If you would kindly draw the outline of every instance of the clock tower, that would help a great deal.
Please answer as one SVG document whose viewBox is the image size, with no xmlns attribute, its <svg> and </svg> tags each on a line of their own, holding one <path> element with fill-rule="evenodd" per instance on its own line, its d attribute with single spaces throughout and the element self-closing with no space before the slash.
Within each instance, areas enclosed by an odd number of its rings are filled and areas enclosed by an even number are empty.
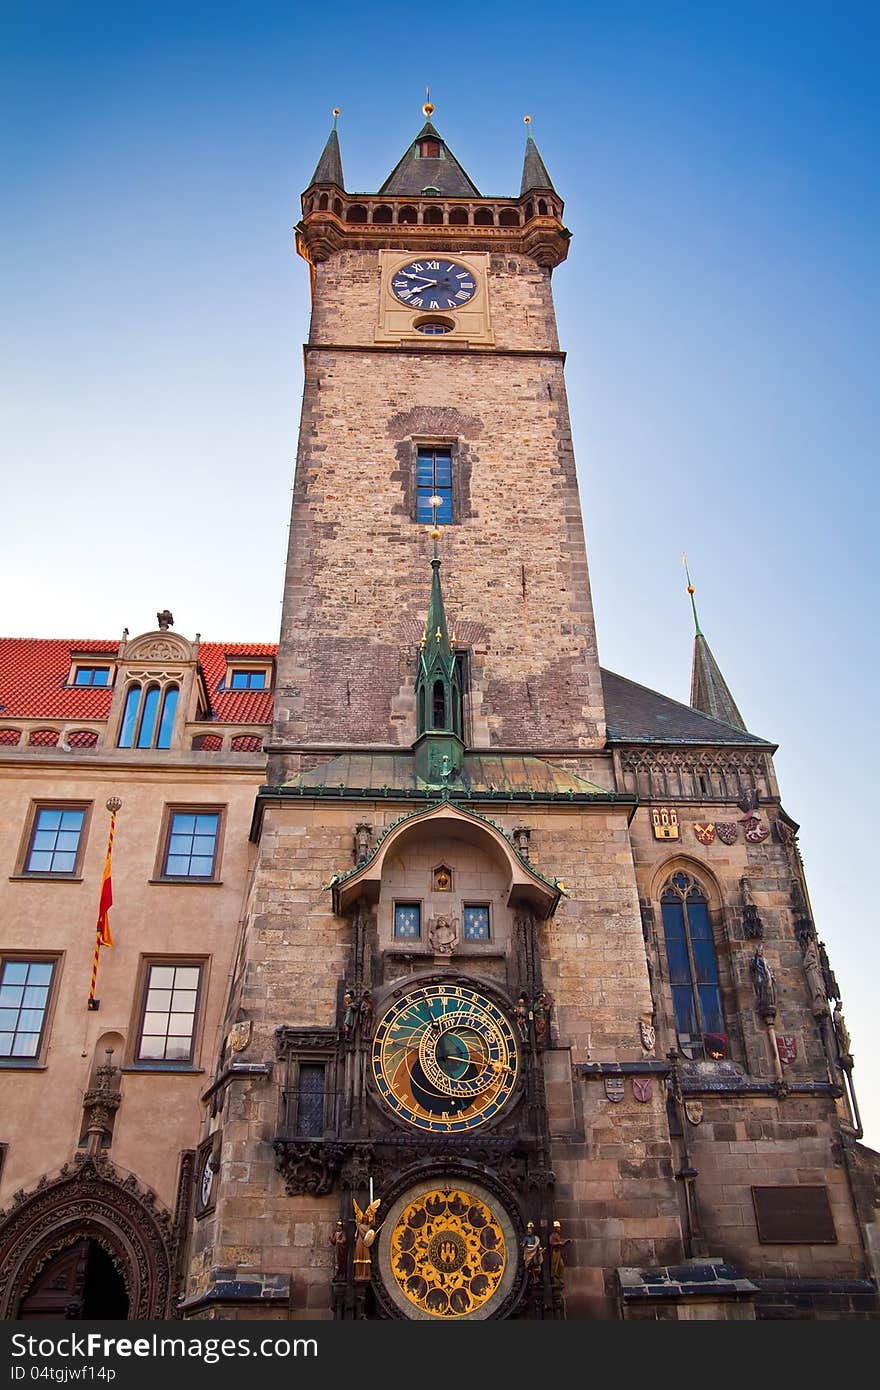
<svg viewBox="0 0 880 1390">
<path fill-rule="evenodd" d="M 767 742 L 600 670 L 564 377 L 550 279 L 570 248 L 561 202 L 530 132 L 517 196 L 484 197 L 434 126 L 428 104 L 423 127 L 375 194 L 346 191 L 335 124 L 303 199 L 295 246 L 309 266 L 312 301 L 268 771 L 251 824 L 254 860 L 200 1161 L 187 1316 L 249 1316 L 245 1304 L 275 1316 L 436 1320 L 617 1316 L 635 1265 L 667 1266 L 706 1250 L 682 1116 L 683 1095 L 768 1093 L 745 1073 L 779 1082 L 779 1061 L 766 1053 L 769 990 L 753 1012 L 749 958 L 723 934 L 749 846 L 723 850 L 714 869 L 664 843 L 694 818 L 715 843 L 714 815 L 731 831 L 730 797 L 777 798 Z M 675 763 L 643 746 L 677 741 L 685 751 Z M 693 1071 L 682 1076 L 664 1055 L 675 1041 Z M 714 1273 L 699 1296 L 725 1303 Z M 693 753 L 698 744 L 724 749 L 715 761 Z"/>
</svg>

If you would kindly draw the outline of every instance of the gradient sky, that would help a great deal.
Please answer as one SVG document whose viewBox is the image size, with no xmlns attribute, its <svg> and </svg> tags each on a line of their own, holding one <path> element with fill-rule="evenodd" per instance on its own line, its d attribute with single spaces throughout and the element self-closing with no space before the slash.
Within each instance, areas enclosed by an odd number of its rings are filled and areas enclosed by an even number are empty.
<svg viewBox="0 0 880 1390">
<path fill-rule="evenodd" d="M 386 4 L 210 3 L 41 3 L 4 7 L 0 48 L 0 152 L 5 209 L 0 224 L 3 498 L 0 514 L 0 630 L 9 635 L 108 637 L 152 627 L 157 608 L 172 607 L 179 630 L 217 640 L 276 640 L 308 315 L 307 267 L 293 253 L 291 228 L 337 104 L 347 188 L 376 189 L 420 127 L 425 84 L 430 82 L 437 126 L 484 194 L 518 193 L 526 111 L 574 232 L 570 258 L 554 275 L 603 664 L 684 701 L 689 693 L 692 627 L 679 557 L 687 548 L 703 627 L 751 730 L 780 743 L 777 765 L 786 809 L 798 820 L 815 916 L 843 989 L 868 1140 L 880 1147 L 880 1073 L 874 1028 L 880 963 L 872 862 L 877 838 L 875 527 L 877 523 L 878 121 L 880 9 L 869 3 L 628 3 Z"/>
</svg>

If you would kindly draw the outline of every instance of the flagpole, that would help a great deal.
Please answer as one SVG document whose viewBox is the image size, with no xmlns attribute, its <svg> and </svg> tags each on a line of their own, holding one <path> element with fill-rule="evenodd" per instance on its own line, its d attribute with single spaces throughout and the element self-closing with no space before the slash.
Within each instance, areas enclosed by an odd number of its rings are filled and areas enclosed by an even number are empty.
<svg viewBox="0 0 880 1390">
<path fill-rule="evenodd" d="M 110 797 L 105 805 L 110 814 L 110 822 L 107 852 L 102 879 L 101 892 L 96 930 L 96 937 L 87 1009 L 91 1011 L 98 1011 L 101 1002 L 95 995 L 101 945 L 113 945 L 109 925 L 109 913 L 112 902 L 111 861 L 115 829 L 116 816 L 123 803 L 118 797 Z"/>
</svg>

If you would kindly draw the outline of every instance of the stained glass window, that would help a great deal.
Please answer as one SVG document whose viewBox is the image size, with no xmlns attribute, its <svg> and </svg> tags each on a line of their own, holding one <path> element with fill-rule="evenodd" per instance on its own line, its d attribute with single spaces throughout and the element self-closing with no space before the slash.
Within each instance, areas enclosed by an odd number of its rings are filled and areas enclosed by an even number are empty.
<svg viewBox="0 0 880 1390">
<path fill-rule="evenodd" d="M 679 871 L 668 881 L 661 895 L 661 907 L 669 975 L 679 1046 L 684 1056 L 693 1059 L 719 1059 L 727 1056 L 728 1044 L 722 1007 L 718 970 L 707 897 L 701 885 L 689 875 Z"/>
</svg>

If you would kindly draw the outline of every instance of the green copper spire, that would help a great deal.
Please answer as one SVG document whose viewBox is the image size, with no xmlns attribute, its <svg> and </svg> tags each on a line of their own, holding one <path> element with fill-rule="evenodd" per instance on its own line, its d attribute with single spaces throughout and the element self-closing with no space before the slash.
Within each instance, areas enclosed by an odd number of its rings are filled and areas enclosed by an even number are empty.
<svg viewBox="0 0 880 1390">
<path fill-rule="evenodd" d="M 455 650 L 455 637 L 449 633 L 443 600 L 440 573 L 441 564 L 437 544 L 441 534 L 436 518 L 440 499 L 434 496 L 431 500 L 434 520 L 431 532 L 433 544 L 431 592 L 425 629 L 420 644 L 415 692 L 417 709 L 416 767 L 418 775 L 427 783 L 439 786 L 447 785 L 457 777 L 460 770 L 464 748 L 462 737 L 462 696 Z"/>
<path fill-rule="evenodd" d="M 694 597 L 695 591 L 688 572 L 686 556 L 683 557 L 688 582 L 687 590 L 690 595 L 695 627 L 695 632 L 690 699 L 691 707 L 710 717 L 747 732 L 746 725 L 705 637 L 700 628 Z"/>
<path fill-rule="evenodd" d="M 524 119 L 527 126 L 527 137 L 522 176 L 520 197 L 529 192 L 542 191 L 555 192 L 551 179 L 531 133 L 531 117 L 527 115 Z"/>
<path fill-rule="evenodd" d="M 333 125 L 320 159 L 308 187 L 318 184 L 328 184 L 335 185 L 344 191 L 344 182 L 340 149 L 337 131 L 337 119 L 340 112 L 338 107 L 333 109 Z"/>
</svg>

